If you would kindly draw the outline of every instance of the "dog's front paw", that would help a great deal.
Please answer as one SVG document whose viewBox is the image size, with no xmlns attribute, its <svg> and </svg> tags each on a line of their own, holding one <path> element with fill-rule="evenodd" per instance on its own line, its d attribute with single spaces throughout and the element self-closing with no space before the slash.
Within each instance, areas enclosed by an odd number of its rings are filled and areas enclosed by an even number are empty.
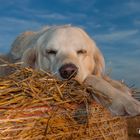
<svg viewBox="0 0 140 140">
<path fill-rule="evenodd" d="M 110 111 L 111 111 L 113 115 L 126 115 L 133 116 L 140 115 L 140 102 L 136 100 L 131 96 L 130 96 L 127 94 L 123 95 L 125 94 L 119 94 L 115 97 L 114 95 L 114 98 L 112 100 L 112 104 L 108 107 Z"/>
<path fill-rule="evenodd" d="M 128 115 L 133 116 L 140 115 L 140 102 L 133 98 L 130 94 L 124 93 L 120 90 L 114 87 L 108 82 L 100 77 L 99 77 L 92 75 L 90 76 L 88 76 L 84 83 L 87 87 L 89 87 L 93 89 L 93 91 L 96 91 L 107 97 L 110 101 L 110 99 L 112 100 L 110 104 L 106 106 L 112 113 L 114 115 Z M 105 106 L 106 101 L 102 98 L 99 96 L 95 98 L 99 102 L 103 105 Z"/>
</svg>

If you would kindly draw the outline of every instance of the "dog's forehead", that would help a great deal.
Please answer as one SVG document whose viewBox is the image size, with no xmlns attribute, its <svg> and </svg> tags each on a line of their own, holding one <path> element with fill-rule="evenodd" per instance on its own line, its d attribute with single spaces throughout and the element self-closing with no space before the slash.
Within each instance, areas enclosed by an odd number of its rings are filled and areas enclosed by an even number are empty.
<svg viewBox="0 0 140 140">
<path fill-rule="evenodd" d="M 78 28 L 68 27 L 66 28 L 58 28 L 54 30 L 53 30 L 46 35 L 47 36 L 46 38 L 48 37 L 46 44 L 47 48 L 54 48 L 54 46 L 57 50 L 57 46 L 59 48 L 66 46 L 76 47 L 75 46 L 79 47 L 77 46 L 82 47 L 86 47 L 87 41 L 87 37 L 83 34 L 87 34 L 83 31 L 81 32 Z"/>
</svg>

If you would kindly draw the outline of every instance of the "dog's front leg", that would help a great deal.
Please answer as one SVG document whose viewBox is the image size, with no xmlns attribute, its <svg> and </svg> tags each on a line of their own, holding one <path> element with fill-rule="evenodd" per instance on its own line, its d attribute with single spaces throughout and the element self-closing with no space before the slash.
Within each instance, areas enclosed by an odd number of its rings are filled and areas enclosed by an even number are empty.
<svg viewBox="0 0 140 140">
<path fill-rule="evenodd" d="M 111 111 L 113 115 L 127 115 L 125 114 L 132 116 L 139 115 L 140 113 L 140 102 L 134 99 L 131 95 L 126 93 L 126 94 L 122 91 L 114 87 L 108 82 L 104 79 L 103 78 L 92 75 L 90 76 L 88 76 L 84 82 L 84 84 L 88 87 L 93 88 L 93 90 L 98 92 L 104 95 L 105 96 L 109 99 L 111 98 L 112 101 L 111 101 L 110 105 L 107 106 L 110 111 Z M 96 99 L 98 98 L 98 101 L 102 101 L 101 102 L 104 106 L 103 98 L 97 97 Z"/>
</svg>

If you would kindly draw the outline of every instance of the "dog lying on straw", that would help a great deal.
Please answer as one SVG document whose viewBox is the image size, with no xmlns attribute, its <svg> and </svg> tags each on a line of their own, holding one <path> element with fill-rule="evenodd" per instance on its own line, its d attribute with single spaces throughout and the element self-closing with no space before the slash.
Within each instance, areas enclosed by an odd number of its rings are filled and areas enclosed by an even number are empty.
<svg viewBox="0 0 140 140">
<path fill-rule="evenodd" d="M 69 25 L 63 26 L 53 26 L 44 28 L 37 32 L 27 32 L 23 33 L 16 38 L 12 45 L 11 51 L 7 55 L 3 55 L 0 57 L 12 63 L 19 62 L 19 61 L 23 62 L 23 66 L 27 66 L 44 71 L 49 71 L 55 75 L 59 78 L 63 80 L 67 80 L 73 78 L 82 83 L 93 88 L 95 90 L 99 91 L 112 100 L 112 104 L 108 106 L 109 110 L 116 115 L 123 115 L 127 114 L 132 116 L 140 114 L 140 102 L 139 102 L 131 97 L 131 93 L 130 89 L 118 81 L 112 80 L 104 74 L 105 65 L 103 56 L 99 49 L 97 48 L 95 43 L 82 29 L 77 27 L 73 27 Z M 0 68 L 1 75 L 6 74 L 4 67 Z M 103 104 L 104 104 L 104 100 L 99 98 L 96 100 Z"/>
</svg>

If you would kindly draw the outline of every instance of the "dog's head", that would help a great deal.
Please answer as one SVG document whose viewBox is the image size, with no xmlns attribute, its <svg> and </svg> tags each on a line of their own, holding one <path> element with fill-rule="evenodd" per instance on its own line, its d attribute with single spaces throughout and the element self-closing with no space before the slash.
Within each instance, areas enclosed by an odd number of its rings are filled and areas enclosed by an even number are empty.
<svg viewBox="0 0 140 140">
<path fill-rule="evenodd" d="M 33 48 L 30 48 L 25 51 L 23 55 L 23 59 L 22 59 L 26 66 L 30 66 L 34 68 L 41 69 L 45 71 L 49 71 L 56 75 L 61 79 L 68 79 L 72 77 L 73 77 L 80 82 L 82 82 L 88 75 L 92 74 L 100 76 L 103 74 L 104 70 L 104 59 L 100 51 L 96 46 L 95 42 L 81 29 L 76 27 L 66 26 L 57 26 L 55 27 L 51 27 L 38 38 L 37 42 Z"/>
</svg>

